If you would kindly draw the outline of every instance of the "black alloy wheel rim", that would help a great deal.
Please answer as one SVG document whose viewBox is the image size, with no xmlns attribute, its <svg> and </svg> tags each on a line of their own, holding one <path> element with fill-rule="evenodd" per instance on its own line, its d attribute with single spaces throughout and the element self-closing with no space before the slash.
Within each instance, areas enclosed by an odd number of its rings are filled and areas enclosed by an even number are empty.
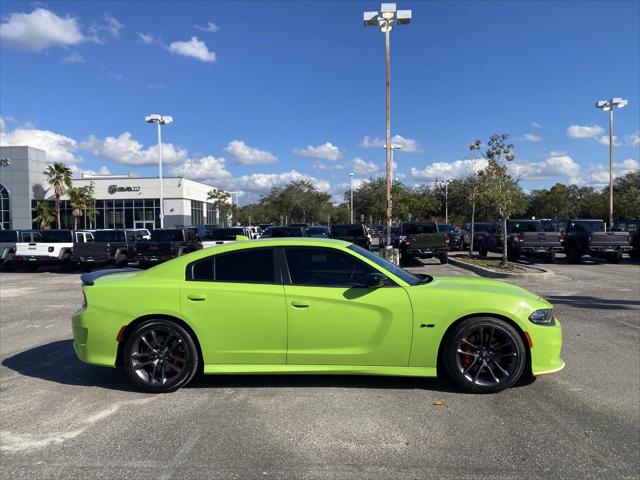
<svg viewBox="0 0 640 480">
<path fill-rule="evenodd" d="M 141 333 L 134 341 L 130 359 L 132 369 L 140 380 L 150 386 L 165 386 L 173 384 L 182 377 L 188 365 L 189 355 L 183 336 L 178 332 L 168 327 L 155 327 Z"/>
<path fill-rule="evenodd" d="M 497 326 L 479 326 L 465 332 L 457 344 L 456 353 L 456 364 L 459 371 L 466 380 L 478 386 L 490 387 L 503 384 L 512 376 L 518 366 L 519 356 L 515 341 L 507 331 Z"/>
</svg>

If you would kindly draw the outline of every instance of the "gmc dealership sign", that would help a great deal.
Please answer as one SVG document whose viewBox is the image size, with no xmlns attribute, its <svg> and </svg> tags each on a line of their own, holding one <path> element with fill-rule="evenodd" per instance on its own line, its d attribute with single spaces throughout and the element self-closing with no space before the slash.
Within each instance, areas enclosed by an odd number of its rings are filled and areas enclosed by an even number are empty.
<svg viewBox="0 0 640 480">
<path fill-rule="evenodd" d="M 121 192 L 139 192 L 140 190 L 140 186 L 127 186 L 109 185 L 108 188 L 108 192 L 109 194 L 113 194 Z"/>
</svg>

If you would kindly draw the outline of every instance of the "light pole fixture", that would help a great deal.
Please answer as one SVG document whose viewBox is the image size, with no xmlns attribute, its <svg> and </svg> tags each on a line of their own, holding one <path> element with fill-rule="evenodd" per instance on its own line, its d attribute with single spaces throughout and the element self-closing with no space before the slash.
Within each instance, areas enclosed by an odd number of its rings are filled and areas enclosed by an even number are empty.
<svg viewBox="0 0 640 480">
<path fill-rule="evenodd" d="M 350 223 L 353 224 L 354 222 L 353 200 L 353 180 L 354 174 L 352 171 L 350 174 Z"/>
<path fill-rule="evenodd" d="M 145 117 L 145 121 L 148 123 L 157 123 L 158 141 L 159 169 L 160 191 L 160 228 L 164 228 L 164 207 L 163 184 L 162 154 L 162 147 L 161 126 L 171 123 L 174 119 L 170 116 L 162 116 L 158 114 L 152 114 Z"/>
<path fill-rule="evenodd" d="M 445 191 L 445 224 L 448 224 L 448 186 L 451 181 L 452 180 L 448 179 L 441 180 L 436 177 L 435 179 L 434 177 L 434 183 L 442 185 L 444 185 Z"/>
<path fill-rule="evenodd" d="M 628 100 L 616 97 L 609 100 L 599 101 L 596 103 L 596 107 L 604 111 L 609 111 L 609 124 L 610 128 L 609 137 L 609 184 L 609 230 L 611 230 L 613 223 L 613 148 L 614 144 L 613 137 L 613 112 L 615 108 L 622 108 L 627 105 Z"/>
<path fill-rule="evenodd" d="M 394 151 L 402 149 L 402 146 L 398 144 L 392 144 L 391 147 L 391 178 L 393 183 L 393 175 Z M 387 149 L 387 148 L 386 144 L 381 148 Z M 397 178 L 397 172 L 396 174 L 396 180 Z"/>
<path fill-rule="evenodd" d="M 392 208 L 391 191 L 391 158 L 392 154 L 391 141 L 390 108 L 390 33 L 395 25 L 401 25 L 410 23 L 412 16 L 411 10 L 396 10 L 396 3 L 383 3 L 379 12 L 364 12 L 363 18 L 365 27 L 370 26 L 379 27 L 381 32 L 385 33 L 386 75 L 386 139 L 385 143 L 386 149 L 386 229 L 387 227 L 385 250 L 385 257 L 390 258 L 392 246 L 391 239 Z"/>
</svg>

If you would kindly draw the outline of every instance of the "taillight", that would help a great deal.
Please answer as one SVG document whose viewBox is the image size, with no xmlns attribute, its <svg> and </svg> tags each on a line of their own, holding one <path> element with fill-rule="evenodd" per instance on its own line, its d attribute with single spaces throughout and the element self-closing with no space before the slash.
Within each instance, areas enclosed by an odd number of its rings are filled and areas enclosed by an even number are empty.
<svg viewBox="0 0 640 480">
<path fill-rule="evenodd" d="M 564 234 L 560 234 L 559 236 L 559 240 L 562 244 L 563 243 L 565 239 L 565 235 Z"/>
<path fill-rule="evenodd" d="M 524 237 L 522 236 L 518 236 L 517 238 L 518 242 L 522 243 L 523 241 L 524 243 Z"/>
<path fill-rule="evenodd" d="M 445 243 L 449 243 L 449 238 L 446 234 L 445 237 Z"/>
<path fill-rule="evenodd" d="M 107 244 L 106 248 L 106 252 L 109 253 L 111 253 L 111 248 L 110 244 Z"/>
<path fill-rule="evenodd" d="M 48 246 L 48 252 L 50 253 L 54 251 L 54 247 L 50 246 L 49 248 Z"/>
</svg>

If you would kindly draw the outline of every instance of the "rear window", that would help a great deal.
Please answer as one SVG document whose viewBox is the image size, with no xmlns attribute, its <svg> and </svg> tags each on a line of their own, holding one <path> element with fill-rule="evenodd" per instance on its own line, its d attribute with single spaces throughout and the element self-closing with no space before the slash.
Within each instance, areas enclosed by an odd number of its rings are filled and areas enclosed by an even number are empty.
<svg viewBox="0 0 640 480">
<path fill-rule="evenodd" d="M 151 240 L 159 242 L 176 241 L 183 241 L 183 234 L 182 230 L 153 230 L 151 234 Z"/>
<path fill-rule="evenodd" d="M 13 230 L 0 230 L 0 242 L 16 242 L 17 238 L 17 232 Z"/>
<path fill-rule="evenodd" d="M 71 231 L 59 230 L 46 230 L 42 232 L 40 241 L 44 243 L 73 243 L 73 237 Z"/>
<path fill-rule="evenodd" d="M 438 232 L 436 224 L 432 222 L 426 222 L 424 223 L 408 223 L 402 224 L 402 231 L 404 235 L 429 234 Z"/>
<path fill-rule="evenodd" d="M 208 230 L 206 234 L 204 234 L 203 240 L 217 240 L 221 241 L 230 240 L 235 240 L 237 235 L 245 235 L 245 232 L 243 228 L 219 228 L 217 229 Z"/>
<path fill-rule="evenodd" d="M 518 233 L 533 232 L 537 232 L 542 231 L 540 224 L 537 222 L 509 222 L 508 227 L 509 233 Z"/>
<path fill-rule="evenodd" d="M 438 231 L 441 232 L 445 232 L 449 233 L 450 232 L 454 232 L 454 230 L 452 226 L 448 224 L 437 224 L 438 226 Z"/>
<path fill-rule="evenodd" d="M 123 231 L 96 231 L 94 234 L 94 242 L 125 242 L 125 235 Z"/>
<path fill-rule="evenodd" d="M 616 224 L 613 230 L 613 231 L 622 232 L 635 233 L 636 231 L 636 223 L 634 222 L 621 222 L 617 224 Z"/>
<path fill-rule="evenodd" d="M 360 225 L 339 225 L 337 226 L 333 226 L 331 232 L 332 236 L 336 237 L 361 236 L 364 235 L 364 228 Z"/>
<path fill-rule="evenodd" d="M 571 228 L 573 232 L 595 232 L 604 231 L 604 224 L 602 220 L 594 220 L 586 221 L 582 220 L 580 221 L 573 221 L 571 224 Z"/>
<path fill-rule="evenodd" d="M 198 281 L 210 281 L 236 283 L 275 283 L 274 250 L 270 248 L 262 248 L 260 249 L 250 249 L 215 255 L 191 264 L 191 280 Z"/>
</svg>

